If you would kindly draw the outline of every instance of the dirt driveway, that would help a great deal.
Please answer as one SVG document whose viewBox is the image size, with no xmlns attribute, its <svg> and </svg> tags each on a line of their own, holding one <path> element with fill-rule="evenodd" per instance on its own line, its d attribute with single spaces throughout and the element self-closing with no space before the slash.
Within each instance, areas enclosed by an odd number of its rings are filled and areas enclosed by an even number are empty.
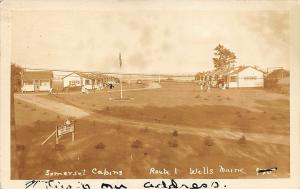
<svg viewBox="0 0 300 189">
<path fill-rule="evenodd" d="M 15 97 L 17 99 L 33 104 L 42 108 L 47 109 L 51 111 L 56 112 L 62 115 L 69 117 L 82 118 L 90 115 L 88 112 L 73 106 L 69 105 L 59 102 L 57 102 L 43 98 L 36 96 L 38 95 L 32 94 L 16 94 Z"/>
</svg>

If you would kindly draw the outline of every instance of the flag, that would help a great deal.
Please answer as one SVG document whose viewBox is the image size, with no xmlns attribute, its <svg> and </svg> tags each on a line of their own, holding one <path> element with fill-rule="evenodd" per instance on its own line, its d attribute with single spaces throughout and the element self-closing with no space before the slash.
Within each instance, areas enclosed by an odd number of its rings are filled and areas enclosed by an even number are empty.
<svg viewBox="0 0 300 189">
<path fill-rule="evenodd" d="M 121 53 L 119 53 L 119 59 L 120 69 L 122 66 L 122 62 Z"/>
</svg>

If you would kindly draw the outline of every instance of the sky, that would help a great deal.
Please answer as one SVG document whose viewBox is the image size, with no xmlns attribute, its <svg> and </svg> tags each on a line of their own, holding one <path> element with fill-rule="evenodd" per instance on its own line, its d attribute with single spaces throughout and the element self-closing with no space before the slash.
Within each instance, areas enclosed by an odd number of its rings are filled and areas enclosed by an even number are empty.
<svg viewBox="0 0 300 189">
<path fill-rule="evenodd" d="M 201 71 L 213 69 L 214 48 L 220 43 L 235 53 L 237 57 L 236 65 L 254 65 L 264 69 L 268 67 L 283 67 L 289 70 L 289 34 L 290 30 L 289 19 L 289 13 L 284 11 L 225 11 L 220 11 L 209 10 L 205 11 L 189 10 L 124 10 L 118 11 L 114 10 L 88 11 L 14 11 L 11 18 L 12 28 L 12 62 L 27 68 L 38 68 L 72 70 L 107 72 L 120 72 L 118 55 L 121 51 L 123 63 L 121 72 L 130 73 L 195 73 Z"/>
</svg>

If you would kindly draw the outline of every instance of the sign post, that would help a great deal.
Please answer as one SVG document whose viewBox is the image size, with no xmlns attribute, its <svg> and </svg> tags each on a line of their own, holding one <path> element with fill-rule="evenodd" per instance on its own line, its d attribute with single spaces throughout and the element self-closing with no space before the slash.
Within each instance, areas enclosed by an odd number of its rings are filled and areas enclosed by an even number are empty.
<svg viewBox="0 0 300 189">
<path fill-rule="evenodd" d="M 59 139 L 63 137 L 63 135 L 65 135 L 71 133 L 72 135 L 72 142 L 74 142 L 75 138 L 75 121 L 73 120 L 68 122 L 68 119 L 65 124 L 61 126 L 57 126 L 56 129 L 56 144 L 59 144 Z"/>
</svg>

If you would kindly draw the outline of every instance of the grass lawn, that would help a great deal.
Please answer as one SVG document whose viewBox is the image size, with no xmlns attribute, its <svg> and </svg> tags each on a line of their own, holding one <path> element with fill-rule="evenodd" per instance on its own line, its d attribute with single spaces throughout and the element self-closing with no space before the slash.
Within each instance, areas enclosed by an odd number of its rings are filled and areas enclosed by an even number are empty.
<svg viewBox="0 0 300 189">
<path fill-rule="evenodd" d="M 143 124 L 174 125 L 174 127 L 227 129 L 233 131 L 283 135 L 289 137 L 289 96 L 258 89 L 243 89 L 221 90 L 213 89 L 209 92 L 201 93 L 199 87 L 193 83 L 162 82 L 160 89 L 133 91 L 126 91 L 124 95 L 135 99 L 122 102 L 110 99 L 119 97 L 119 93 L 116 89 L 110 92 L 104 90 L 99 93 L 81 94 L 77 93 L 61 94 L 55 96 L 41 95 L 41 97 L 69 104 L 91 112 L 91 116 L 77 120 L 76 127 L 75 142 L 71 143 L 71 136 L 63 136 L 59 146 L 55 146 L 54 137 L 42 146 L 41 142 L 54 130 L 56 125 L 61 123 L 65 117 L 54 112 L 17 100 L 15 102 L 15 110 L 17 130 L 17 152 L 11 152 L 19 157 L 18 165 L 12 165 L 13 171 L 19 171 L 19 179 L 43 178 L 45 179 L 56 178 L 254 178 L 289 177 L 289 145 L 285 145 L 255 141 L 249 141 L 245 138 L 234 140 L 216 138 L 212 132 L 209 137 L 185 134 L 171 130 L 167 132 L 157 132 L 144 126 L 138 128 L 126 127 L 121 120 L 128 120 Z M 61 172 L 65 171 L 86 170 L 86 176 L 55 176 L 49 177 L 45 175 L 46 170 Z M 256 168 L 270 168 L 274 166 L 278 167 L 276 174 L 256 176 Z M 150 168 L 166 169 L 173 173 L 174 168 L 179 169 L 178 174 L 163 175 L 149 174 Z M 91 170 L 95 168 L 101 170 L 122 170 L 122 175 L 111 175 L 93 174 Z M 220 172 L 220 166 L 227 168 L 240 168 L 246 173 L 226 173 Z M 203 174 L 203 166 L 213 170 L 213 174 Z M 200 171 L 196 174 L 190 174 L 190 169 L 195 170 L 197 167 Z M 113 123 L 108 120 L 115 120 Z"/>
</svg>

